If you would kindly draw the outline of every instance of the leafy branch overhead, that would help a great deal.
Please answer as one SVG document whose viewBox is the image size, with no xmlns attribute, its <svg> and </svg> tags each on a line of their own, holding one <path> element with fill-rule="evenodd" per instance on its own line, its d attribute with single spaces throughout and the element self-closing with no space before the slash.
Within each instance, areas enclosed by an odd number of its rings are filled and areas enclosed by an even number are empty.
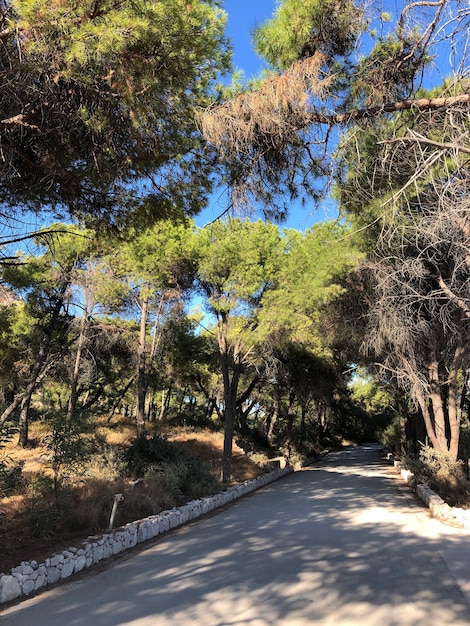
<svg viewBox="0 0 470 626">
<path fill-rule="evenodd" d="M 6 0 L 0 7 L 0 73 L 2 85 L 0 92 L 1 199 L 17 213 L 21 204 L 36 209 L 53 205 L 65 215 L 82 218 L 90 215 L 118 222 L 129 209 L 136 210 L 149 194 L 161 205 L 179 204 L 189 212 L 200 209 L 209 186 L 210 172 L 201 162 L 201 144 L 192 109 L 206 105 L 217 75 L 229 67 L 229 54 L 224 35 L 225 15 L 218 0 L 204 0 L 188 3 L 184 0 L 97 2 L 93 0 L 49 2 L 38 0 Z"/>
<path fill-rule="evenodd" d="M 285 0 L 278 7 L 272 19 L 256 30 L 253 39 L 257 50 L 273 69 L 265 78 L 240 89 L 238 95 L 217 102 L 200 113 L 202 130 L 208 142 L 216 147 L 226 167 L 227 182 L 231 186 L 235 204 L 259 202 L 268 215 L 275 200 L 319 195 L 319 179 L 331 176 L 335 171 L 335 164 L 329 149 L 332 137 L 336 139 L 335 127 L 346 128 L 352 125 L 371 126 L 378 119 L 409 110 L 439 112 L 445 109 L 468 107 L 470 95 L 465 77 L 466 48 L 462 41 L 470 16 L 465 3 L 455 0 L 441 0 L 405 4 L 396 21 L 389 26 L 383 15 L 374 15 L 371 7 L 346 0 Z M 435 97 L 419 97 L 418 90 L 438 48 L 446 45 L 452 49 L 454 90 Z M 360 54 L 366 40 L 372 42 L 366 56 Z M 380 25 L 381 35 L 376 34 L 376 25 Z"/>
</svg>

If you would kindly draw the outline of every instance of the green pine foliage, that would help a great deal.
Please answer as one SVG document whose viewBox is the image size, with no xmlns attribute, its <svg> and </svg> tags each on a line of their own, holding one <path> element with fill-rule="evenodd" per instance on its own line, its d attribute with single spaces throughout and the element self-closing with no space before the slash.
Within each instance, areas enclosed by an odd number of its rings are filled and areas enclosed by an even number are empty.
<svg viewBox="0 0 470 626">
<path fill-rule="evenodd" d="M 175 204 L 194 213 L 204 204 L 210 173 L 202 157 L 200 138 L 194 119 L 194 109 L 208 104 L 217 79 L 229 67 L 230 55 L 224 35 L 226 16 L 218 0 L 200 0 L 189 3 L 184 0 L 97 2 L 13 0 L 1 14 L 4 44 L 0 58 L 1 79 L 10 86 L 2 92 L 2 118 L 15 120 L 2 128 L 2 144 L 11 157 L 11 168 L 2 167 L 9 193 L 4 197 L 19 215 L 21 205 L 27 204 L 33 210 L 55 206 L 64 214 L 85 219 L 95 217 L 121 224 L 133 212 L 155 215 Z"/>
<path fill-rule="evenodd" d="M 284 0 L 277 8 L 273 17 L 255 30 L 253 36 L 254 46 L 258 53 L 266 59 L 271 66 L 281 71 L 287 69 L 297 61 L 311 56 L 317 51 L 323 54 L 331 61 L 336 57 L 347 57 L 352 51 L 357 37 L 363 28 L 362 11 L 350 0 Z"/>
</svg>

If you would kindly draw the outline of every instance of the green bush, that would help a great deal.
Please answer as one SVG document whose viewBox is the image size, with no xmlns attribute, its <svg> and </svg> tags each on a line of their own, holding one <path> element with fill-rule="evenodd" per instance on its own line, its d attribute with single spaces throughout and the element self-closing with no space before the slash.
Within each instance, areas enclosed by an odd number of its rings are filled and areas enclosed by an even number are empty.
<svg viewBox="0 0 470 626">
<path fill-rule="evenodd" d="M 84 475 L 92 478 L 110 481 L 114 481 L 120 478 L 126 474 L 127 464 L 123 452 L 115 447 L 103 443 L 100 448 L 89 457 L 84 468 Z"/>
<path fill-rule="evenodd" d="M 381 435 L 380 442 L 388 448 L 392 452 L 395 454 L 401 454 L 405 436 L 403 427 L 399 416 L 397 416 L 388 427 L 384 429 Z"/>
<path fill-rule="evenodd" d="M 7 496 L 22 489 L 24 485 L 24 478 L 23 473 L 24 461 L 18 461 L 16 462 L 10 462 L 6 464 L 0 464 L 0 496 L 3 497 Z"/>
<path fill-rule="evenodd" d="M 135 439 L 125 453 L 124 457 L 127 463 L 128 471 L 136 477 L 145 477 L 146 488 L 149 492 L 150 497 L 157 501 L 171 501 L 175 503 L 182 501 L 213 494 L 220 490 L 220 485 L 216 478 L 211 474 L 209 466 L 199 458 L 191 456 L 175 443 L 168 441 L 166 436 L 155 435 L 150 438 L 140 437 Z"/>
<path fill-rule="evenodd" d="M 125 452 L 124 456 L 129 472 L 136 477 L 143 477 L 150 466 L 174 462 L 178 460 L 180 453 L 177 447 L 174 443 L 168 441 L 167 437 L 155 434 L 150 439 L 144 436 L 140 436 L 136 438 Z"/>
<path fill-rule="evenodd" d="M 211 474 L 207 465 L 197 458 L 181 455 L 178 460 L 150 467 L 145 474 L 145 481 L 146 487 L 154 496 L 156 500 L 161 499 L 163 494 L 177 503 L 213 494 L 220 491 L 220 485 L 216 478 Z"/>
<path fill-rule="evenodd" d="M 209 495 L 219 492 L 221 488 L 219 482 L 211 473 L 206 463 L 195 457 L 188 457 L 184 460 L 184 464 L 186 471 L 185 478 L 183 482 L 183 493 L 188 499 L 192 499 Z"/>
<path fill-rule="evenodd" d="M 54 492 L 54 482 L 53 478 L 43 473 L 37 473 L 28 480 L 26 487 L 26 494 L 28 498 L 28 506 L 29 520 L 31 536 L 44 538 L 51 537 L 56 534 L 60 520 L 62 516 L 65 504 L 62 499 L 56 499 Z"/>
<path fill-rule="evenodd" d="M 80 417 L 69 421 L 62 410 L 49 412 L 45 417 L 50 426 L 50 433 L 42 442 L 48 451 L 54 482 L 54 493 L 56 500 L 56 506 L 58 506 L 59 492 L 63 487 L 65 483 L 75 480 L 78 473 L 83 471 L 92 451 L 92 442 L 84 434 L 86 427 L 86 421 Z"/>
</svg>

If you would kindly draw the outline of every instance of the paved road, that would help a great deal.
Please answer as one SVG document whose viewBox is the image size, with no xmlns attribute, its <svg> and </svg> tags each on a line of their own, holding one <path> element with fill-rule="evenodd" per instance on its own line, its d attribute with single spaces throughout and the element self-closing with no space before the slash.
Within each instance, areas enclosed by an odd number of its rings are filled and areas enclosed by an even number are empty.
<svg viewBox="0 0 470 626">
<path fill-rule="evenodd" d="M 397 473 L 381 460 L 376 446 L 367 446 L 329 455 L 321 464 L 291 475 L 239 501 L 217 514 L 176 530 L 148 548 L 126 554 L 104 567 L 6 609 L 0 619 L 1 626 L 114 626 L 128 624 L 143 626 L 317 626 L 470 626 L 470 533 L 446 527 L 434 520 L 409 491 Z"/>
</svg>

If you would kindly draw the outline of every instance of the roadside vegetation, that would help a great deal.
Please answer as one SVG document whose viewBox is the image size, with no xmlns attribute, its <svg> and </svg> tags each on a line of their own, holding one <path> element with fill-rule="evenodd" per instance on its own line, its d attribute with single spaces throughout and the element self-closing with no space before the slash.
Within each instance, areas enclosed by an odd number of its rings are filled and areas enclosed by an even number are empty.
<svg viewBox="0 0 470 626">
<path fill-rule="evenodd" d="M 54 485 L 54 453 L 50 445 L 50 430 L 45 422 L 34 422 L 31 427 L 31 445 L 26 449 L 19 449 L 14 442 L 5 443 L 1 457 L 0 538 L 3 547 L 0 559 L 0 571 L 5 571 L 25 560 L 49 556 L 59 545 L 65 549 L 89 535 L 104 532 L 108 526 L 115 494 L 121 493 L 124 497 L 118 507 L 114 527 L 172 508 L 190 500 L 216 493 L 222 489 L 220 481 L 223 435 L 219 431 L 168 428 L 150 438 L 136 439 L 133 423 L 120 417 L 110 426 L 102 418 L 83 433 L 74 461 L 65 458 L 59 485 Z M 249 480 L 270 468 L 267 453 L 256 454 L 256 463 L 235 444 L 233 457 L 234 481 Z"/>
</svg>

